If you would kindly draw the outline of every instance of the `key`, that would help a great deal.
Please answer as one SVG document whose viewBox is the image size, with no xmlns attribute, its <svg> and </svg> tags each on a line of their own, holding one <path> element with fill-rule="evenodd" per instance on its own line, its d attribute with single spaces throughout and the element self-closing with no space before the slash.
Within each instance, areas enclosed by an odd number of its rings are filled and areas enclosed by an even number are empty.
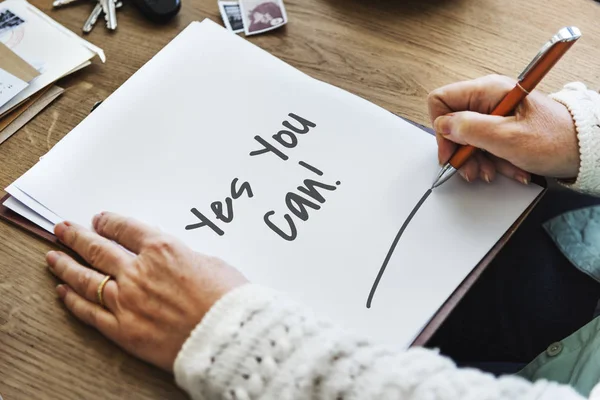
<svg viewBox="0 0 600 400">
<path fill-rule="evenodd" d="M 103 12 L 102 3 L 98 2 L 89 16 L 85 23 L 83 27 L 83 31 L 84 33 L 88 33 L 92 30 L 96 23 L 98 19 Z M 118 9 L 122 7 L 122 2 L 120 1 L 115 4 L 116 9 Z"/>
<path fill-rule="evenodd" d="M 114 0 L 103 0 L 106 4 L 106 8 L 104 11 L 105 13 L 106 27 L 111 30 L 115 30 L 117 27 L 116 9 L 116 5 Z"/>
<path fill-rule="evenodd" d="M 86 20 L 82 29 L 84 33 L 90 33 L 103 11 L 103 9 L 102 5 L 98 2 L 91 13 Z"/>
<path fill-rule="evenodd" d="M 60 7 L 65 6 L 72 3 L 79 1 L 80 0 L 56 0 L 52 3 L 53 7 Z"/>
</svg>

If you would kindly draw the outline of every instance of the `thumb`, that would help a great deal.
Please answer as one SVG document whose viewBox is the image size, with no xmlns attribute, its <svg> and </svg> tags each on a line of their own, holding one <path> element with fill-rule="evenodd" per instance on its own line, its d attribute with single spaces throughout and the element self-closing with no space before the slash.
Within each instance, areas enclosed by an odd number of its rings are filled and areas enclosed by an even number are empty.
<svg viewBox="0 0 600 400">
<path fill-rule="evenodd" d="M 503 150 L 506 145 L 506 140 L 512 130 L 514 130 L 514 117 L 509 117 L 495 116 L 469 111 L 462 111 L 453 113 L 438 117 L 434 122 L 434 128 L 436 132 L 446 139 L 459 144 L 464 145 L 468 144 L 500 156 L 504 152 Z"/>
</svg>

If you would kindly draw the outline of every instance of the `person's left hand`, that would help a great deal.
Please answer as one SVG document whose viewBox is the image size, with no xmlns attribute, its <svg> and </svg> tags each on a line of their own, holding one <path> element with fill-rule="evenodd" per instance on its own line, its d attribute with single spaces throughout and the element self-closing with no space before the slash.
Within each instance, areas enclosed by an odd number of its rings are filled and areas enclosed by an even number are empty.
<svg viewBox="0 0 600 400">
<path fill-rule="evenodd" d="M 46 257 L 51 271 L 66 284 L 57 285 L 57 293 L 71 312 L 82 321 L 96 328 L 103 334 L 133 355 L 171 372 L 175 358 L 191 332 L 216 301 L 231 290 L 248 282 L 239 272 L 221 260 L 196 253 L 176 239 L 137 221 L 110 213 L 103 213 L 94 217 L 93 226 L 97 233 L 92 232 L 78 225 L 66 222 L 55 226 L 55 234 L 62 242 L 83 257 L 94 269 L 84 266 L 65 253 L 54 251 L 49 252 Z M 98 287 L 107 274 L 113 278 L 105 286 L 103 291 L 104 309 L 98 302 Z M 132 252 L 127 252 L 119 244 Z"/>
</svg>

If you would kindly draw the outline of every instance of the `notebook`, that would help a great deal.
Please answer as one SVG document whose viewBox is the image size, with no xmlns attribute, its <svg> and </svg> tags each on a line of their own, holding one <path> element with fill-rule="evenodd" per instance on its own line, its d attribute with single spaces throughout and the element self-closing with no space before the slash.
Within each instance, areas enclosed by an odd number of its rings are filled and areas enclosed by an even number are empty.
<svg viewBox="0 0 600 400">
<path fill-rule="evenodd" d="M 94 214 L 107 210 L 135 217 L 176 236 L 197 251 L 217 256 L 232 264 L 253 281 L 285 292 L 329 320 L 374 340 L 403 347 L 426 339 L 498 250 L 545 189 L 537 184 L 523 185 L 501 177 L 492 185 L 452 179 L 430 195 L 395 246 L 394 240 L 406 218 L 430 186 L 439 168 L 435 139 L 420 128 L 359 97 L 312 78 L 208 20 L 191 24 L 65 137 L 32 168 L 6 189 L 11 196 L 4 203 L 13 221 L 22 225 L 27 220 L 50 232 L 53 224 L 67 219 L 89 227 Z M 391 255 L 369 308 L 366 303 L 387 255 Z"/>
</svg>

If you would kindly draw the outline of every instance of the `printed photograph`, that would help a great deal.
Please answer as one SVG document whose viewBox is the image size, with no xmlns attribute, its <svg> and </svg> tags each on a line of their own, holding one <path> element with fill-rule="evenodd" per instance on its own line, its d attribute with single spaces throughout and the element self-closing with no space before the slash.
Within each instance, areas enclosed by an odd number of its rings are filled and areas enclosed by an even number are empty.
<svg viewBox="0 0 600 400">
<path fill-rule="evenodd" d="M 4 32 L 14 28 L 20 25 L 25 22 L 24 20 L 19 17 L 9 10 L 0 11 L 0 34 Z"/>
<path fill-rule="evenodd" d="M 236 33 L 244 31 L 244 26 L 243 22 L 242 15 L 239 3 L 235 1 L 220 1 L 219 4 L 220 11 L 225 25 L 227 29 Z"/>
<path fill-rule="evenodd" d="M 287 23 L 287 16 L 282 1 L 250 0 L 242 0 L 241 3 L 242 8 L 245 18 L 245 29 L 246 34 L 255 34 L 275 29 Z"/>
</svg>

